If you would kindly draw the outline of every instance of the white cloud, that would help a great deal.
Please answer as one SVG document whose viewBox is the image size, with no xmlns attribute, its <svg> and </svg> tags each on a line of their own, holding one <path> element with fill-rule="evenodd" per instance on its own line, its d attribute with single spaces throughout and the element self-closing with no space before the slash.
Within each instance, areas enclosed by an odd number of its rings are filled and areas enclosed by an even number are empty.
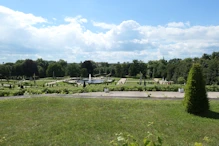
<svg viewBox="0 0 219 146">
<path fill-rule="evenodd" d="M 113 24 L 109 24 L 101 22 L 98 22 L 92 21 L 93 26 L 99 27 L 103 29 L 111 29 L 115 27 L 117 25 Z"/>
<path fill-rule="evenodd" d="M 0 6 L 0 19 L 4 21 L 7 21 L 7 24 L 10 25 L 16 24 L 18 28 L 19 27 L 27 27 L 27 26 L 39 23 L 43 23 L 47 22 L 47 20 L 41 17 L 34 16 L 33 14 L 26 14 L 22 12 L 16 11 L 14 11 L 10 9 L 3 6 Z"/>
<path fill-rule="evenodd" d="M 185 27 L 185 24 L 182 22 L 170 22 L 172 23 L 168 23 L 167 26 L 170 27 Z"/>
<path fill-rule="evenodd" d="M 186 23 L 180 22 L 171 22 L 167 24 L 167 27 L 182 28 L 185 27 L 189 27 L 190 26 L 190 22 L 184 22 Z"/>
<path fill-rule="evenodd" d="M 31 14 L 26 14 L 22 12 L 12 10 L 3 6 L 0 6 L 0 53 L 1 55 L 0 62 L 15 61 L 18 59 L 22 59 L 29 58 L 36 59 L 41 56 L 44 59 L 55 60 L 64 59 L 70 62 L 78 62 L 88 59 L 96 61 L 120 62 L 127 61 L 131 62 L 134 59 L 144 60 L 144 61 L 160 59 L 164 57 L 165 59 L 200 56 L 204 53 L 210 53 L 213 51 L 219 51 L 219 26 L 191 26 L 189 22 L 171 22 L 163 26 L 152 26 L 142 25 L 133 20 L 126 20 L 117 25 L 115 24 L 109 24 L 102 22 L 97 22 L 91 21 L 93 26 L 99 27 L 105 29 L 103 32 L 96 32 L 88 29 L 89 21 L 81 16 L 71 17 L 67 17 L 64 19 L 65 23 L 57 25 L 47 22 L 47 19 Z M 44 27 L 40 24 L 46 24 Z"/>
</svg>

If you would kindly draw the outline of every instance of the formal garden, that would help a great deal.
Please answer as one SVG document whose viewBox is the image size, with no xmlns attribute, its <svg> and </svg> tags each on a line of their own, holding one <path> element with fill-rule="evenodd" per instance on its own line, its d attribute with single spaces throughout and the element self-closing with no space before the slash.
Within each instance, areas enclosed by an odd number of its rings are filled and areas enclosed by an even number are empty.
<svg viewBox="0 0 219 146">
<path fill-rule="evenodd" d="M 22 95 L 43 94 L 50 94 L 54 93 L 61 94 L 70 94 L 88 92 L 103 92 L 105 87 L 109 89 L 109 91 L 170 91 L 177 92 L 179 88 L 185 88 L 185 84 L 161 84 L 155 81 L 150 79 L 143 81 L 140 84 L 140 79 L 132 78 L 126 78 L 126 82 L 123 84 L 117 84 L 120 79 L 120 78 L 115 77 L 111 77 L 112 81 L 108 83 L 94 84 L 90 84 L 86 83 L 86 85 L 84 88 L 83 84 L 79 84 L 75 83 L 75 79 L 69 82 L 70 77 L 63 77 L 58 79 L 48 78 L 44 78 L 36 80 L 8 80 L 8 81 L 4 79 L 0 81 L 0 96 L 13 96 Z M 217 85 L 207 85 L 206 87 L 207 91 L 215 92 L 219 92 L 219 86 Z"/>
<path fill-rule="evenodd" d="M 130 74 L 124 75 L 117 74 L 121 68 L 116 65 L 116 73 L 114 77 L 113 72 L 109 73 L 90 74 L 89 67 L 76 70 L 80 72 L 76 76 L 64 75 L 56 77 L 58 70 L 52 71 L 58 68 L 60 69 L 61 64 L 52 63 L 52 67 L 47 69 L 48 77 L 39 77 L 29 69 L 29 75 L 12 75 L 15 73 L 10 72 L 1 77 L 0 84 L 0 130 L 0 145 L 106 145 L 137 146 L 141 145 L 148 146 L 175 145 L 204 146 L 211 145 L 213 146 L 218 145 L 219 125 L 219 100 L 213 99 L 209 100 L 207 96 L 208 91 L 219 92 L 219 87 L 217 83 L 217 73 L 214 78 L 207 77 L 208 74 L 201 64 L 193 62 L 184 75 L 179 74 L 176 82 L 174 79 L 176 75 L 172 75 L 171 80 L 160 76 L 154 77 L 155 70 L 150 72 L 150 64 L 147 64 L 147 70 L 137 70 L 134 76 Z M 141 99 L 99 98 L 81 98 L 77 97 L 71 98 L 65 98 L 60 95 L 67 94 L 72 95 L 76 93 L 103 92 L 105 88 L 108 91 L 140 91 L 137 93 L 151 91 L 166 91 L 177 92 L 181 89 L 185 90 L 184 99 L 174 100 L 170 99 L 166 100 L 149 98 Z M 76 64 L 72 64 L 66 67 L 67 73 L 72 69 L 74 74 Z M 134 70 L 132 64 L 130 67 L 130 73 Z M 93 64 L 89 61 L 84 64 Z M 207 78 L 208 82 L 213 84 L 206 84 Z M 21 94 L 24 98 L 20 99 Z M 28 60 L 26 63 L 32 61 Z M 32 95 L 39 95 L 37 97 Z M 22 65 L 25 65 L 25 61 Z M 14 69 L 16 70 L 16 64 Z"/>
</svg>

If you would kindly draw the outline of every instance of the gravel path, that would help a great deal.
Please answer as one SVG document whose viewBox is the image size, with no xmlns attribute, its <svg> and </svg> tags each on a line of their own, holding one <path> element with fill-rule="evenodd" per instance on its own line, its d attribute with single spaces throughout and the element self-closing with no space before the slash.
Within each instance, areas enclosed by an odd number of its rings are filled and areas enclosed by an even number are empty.
<svg viewBox="0 0 219 146">
<path fill-rule="evenodd" d="M 149 92 L 141 91 L 143 92 L 137 91 L 112 91 L 108 93 L 102 92 L 93 92 L 85 93 L 67 94 L 50 94 L 32 95 L 15 96 L 5 97 L 0 97 L 0 99 L 7 99 L 22 98 L 26 98 L 43 97 L 57 97 L 76 98 L 112 98 L 131 99 L 169 99 L 174 100 L 183 99 L 184 95 L 184 93 L 174 92 L 167 92 L 153 91 Z M 208 92 L 208 98 L 210 99 L 219 100 L 219 92 Z"/>
<path fill-rule="evenodd" d="M 125 84 L 126 80 L 128 79 L 124 78 L 121 78 L 117 83 L 117 85 L 121 84 Z"/>
</svg>

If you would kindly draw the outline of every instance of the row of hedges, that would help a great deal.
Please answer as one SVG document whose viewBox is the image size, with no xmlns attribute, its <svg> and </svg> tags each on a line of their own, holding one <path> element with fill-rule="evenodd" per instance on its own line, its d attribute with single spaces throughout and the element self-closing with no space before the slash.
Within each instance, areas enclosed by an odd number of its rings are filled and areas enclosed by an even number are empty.
<svg viewBox="0 0 219 146">
<path fill-rule="evenodd" d="M 0 97 L 7 96 L 15 96 L 24 95 L 25 91 L 26 90 L 11 90 L 13 91 L 9 90 L 0 90 Z"/>
<path fill-rule="evenodd" d="M 8 89 L 5 90 L 3 89 L 0 90 L 0 96 L 15 96 L 27 94 L 33 95 L 36 94 L 54 94 L 52 93 L 61 94 L 70 94 L 88 92 L 102 92 L 106 86 L 111 91 L 173 91 L 177 92 L 179 87 L 180 89 L 181 87 L 180 85 L 162 86 L 157 85 L 153 86 L 130 86 L 117 86 L 111 85 L 107 86 L 103 85 L 102 86 L 98 85 L 100 86 L 88 86 L 84 88 L 80 87 L 66 88 L 65 87 L 61 88 L 29 88 L 12 90 Z M 207 91 L 215 92 L 216 90 L 218 93 L 219 89 L 219 86 L 215 85 L 210 85 L 212 86 L 206 86 Z"/>
<path fill-rule="evenodd" d="M 219 92 L 219 86 L 217 85 L 207 85 L 206 88 L 207 91 L 214 92 Z"/>
<path fill-rule="evenodd" d="M 109 87 L 109 90 L 112 91 L 178 91 L 178 88 L 181 88 L 181 86 L 158 86 L 154 85 L 156 86 L 119 86 Z"/>
</svg>

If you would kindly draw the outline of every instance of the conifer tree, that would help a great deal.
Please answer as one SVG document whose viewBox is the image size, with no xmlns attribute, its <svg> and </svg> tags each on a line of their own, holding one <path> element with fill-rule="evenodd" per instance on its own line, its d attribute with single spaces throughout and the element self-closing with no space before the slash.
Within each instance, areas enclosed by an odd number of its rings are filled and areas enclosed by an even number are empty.
<svg viewBox="0 0 219 146">
<path fill-rule="evenodd" d="M 193 64 L 192 68 L 190 70 L 187 81 L 185 89 L 184 104 L 187 112 L 190 113 L 195 114 L 199 114 L 209 110 L 209 103 L 205 87 L 205 82 L 200 64 Z"/>
</svg>

